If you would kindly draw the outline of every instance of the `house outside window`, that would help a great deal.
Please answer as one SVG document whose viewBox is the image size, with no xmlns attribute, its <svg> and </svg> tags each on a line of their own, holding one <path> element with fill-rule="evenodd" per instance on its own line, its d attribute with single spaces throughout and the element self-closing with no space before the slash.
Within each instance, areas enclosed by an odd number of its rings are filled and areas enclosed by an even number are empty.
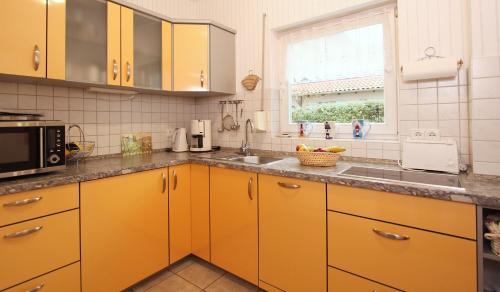
<svg viewBox="0 0 500 292">
<path fill-rule="evenodd" d="M 323 132 L 323 122 L 336 122 L 338 137 L 349 138 L 351 131 L 351 120 L 356 119 L 367 119 L 372 125 L 372 133 L 390 138 L 397 138 L 397 90 L 395 26 L 394 6 L 385 6 L 378 8 L 320 22 L 279 33 L 280 47 L 280 84 L 281 110 L 280 123 L 282 132 L 297 132 L 297 122 L 308 121 L 314 123 L 314 132 Z"/>
</svg>

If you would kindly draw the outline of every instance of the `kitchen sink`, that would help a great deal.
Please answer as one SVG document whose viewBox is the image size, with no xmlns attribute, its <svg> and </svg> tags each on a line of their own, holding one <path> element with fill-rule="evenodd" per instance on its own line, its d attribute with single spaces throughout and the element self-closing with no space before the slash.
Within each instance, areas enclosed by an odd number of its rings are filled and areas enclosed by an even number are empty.
<svg viewBox="0 0 500 292">
<path fill-rule="evenodd" d="M 267 164 L 275 162 L 282 160 L 281 158 L 277 158 L 260 156 L 234 156 L 232 157 L 228 157 L 220 158 L 223 160 L 246 163 L 253 164 L 258 164 L 262 165 L 263 164 Z"/>
</svg>

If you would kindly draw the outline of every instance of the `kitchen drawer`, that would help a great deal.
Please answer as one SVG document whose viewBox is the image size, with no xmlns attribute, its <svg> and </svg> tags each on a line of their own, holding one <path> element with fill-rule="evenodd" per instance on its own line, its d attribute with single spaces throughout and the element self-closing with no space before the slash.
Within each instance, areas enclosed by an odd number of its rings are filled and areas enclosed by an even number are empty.
<svg viewBox="0 0 500 292">
<path fill-rule="evenodd" d="M 73 210 L 0 228 L 0 258 L 2 262 L 0 266 L 0 290 L 1 290 L 40 275 L 77 261 L 79 260 L 80 249 L 79 246 L 79 214 L 78 210 Z M 29 230 L 33 231 L 16 237 L 12 234 Z M 42 229 L 34 231 L 37 227 Z"/>
<path fill-rule="evenodd" d="M 476 210 L 474 205 L 470 204 L 425 198 L 413 196 L 343 186 L 333 185 L 328 185 L 328 209 L 334 211 L 356 215 L 394 223 L 472 239 L 476 240 Z"/>
<path fill-rule="evenodd" d="M 68 210 L 78 208 L 79 204 L 79 197 L 78 184 L 71 184 L 61 186 L 37 190 L 7 195 L 0 196 L 0 226 L 3 226 L 43 216 Z"/>
<path fill-rule="evenodd" d="M 399 291 L 377 283 L 357 276 L 337 269 L 330 267 L 328 269 L 328 292 L 390 292 L 394 292 Z"/>
<path fill-rule="evenodd" d="M 359 217 L 335 212 L 328 212 L 328 261 L 329 265 L 396 288 L 408 291 L 451 291 L 455 292 L 464 291 L 476 291 L 476 242 L 471 240 L 459 238 Z M 407 236 L 406 240 L 391 239 L 375 232 L 389 232 L 394 235 Z"/>
<path fill-rule="evenodd" d="M 52 272 L 29 281 L 11 288 L 3 292 L 15 292 L 38 291 L 37 288 L 41 287 L 40 291 L 61 292 L 80 292 L 80 263 L 78 262 Z"/>
</svg>

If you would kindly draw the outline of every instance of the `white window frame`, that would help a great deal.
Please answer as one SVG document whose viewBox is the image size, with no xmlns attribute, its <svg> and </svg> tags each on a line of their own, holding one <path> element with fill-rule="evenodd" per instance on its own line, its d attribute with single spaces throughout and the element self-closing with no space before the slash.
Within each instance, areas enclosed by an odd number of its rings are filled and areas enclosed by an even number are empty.
<svg viewBox="0 0 500 292">
<path fill-rule="evenodd" d="M 298 129 L 296 123 L 290 122 L 289 104 L 290 100 L 286 70 L 287 58 L 287 48 L 289 43 L 298 42 L 302 40 L 310 39 L 311 33 L 316 33 L 315 37 L 320 37 L 322 32 L 326 35 L 335 32 L 339 32 L 363 26 L 374 24 L 382 23 L 384 27 L 384 53 L 385 65 L 384 88 L 384 123 L 371 123 L 371 134 L 376 135 L 392 136 L 397 140 L 398 116 L 398 94 L 397 83 L 398 78 L 397 74 L 398 63 L 397 56 L 396 25 L 397 20 L 395 15 L 396 5 L 392 4 L 359 12 L 345 16 L 331 19 L 321 22 L 298 27 L 277 33 L 278 43 L 278 58 L 280 93 L 280 132 L 285 133 L 297 133 Z M 336 123 L 336 130 L 337 138 L 347 138 L 352 137 L 352 127 L 350 123 Z M 324 125 L 321 123 L 313 123 L 313 134 L 324 134 Z"/>
</svg>

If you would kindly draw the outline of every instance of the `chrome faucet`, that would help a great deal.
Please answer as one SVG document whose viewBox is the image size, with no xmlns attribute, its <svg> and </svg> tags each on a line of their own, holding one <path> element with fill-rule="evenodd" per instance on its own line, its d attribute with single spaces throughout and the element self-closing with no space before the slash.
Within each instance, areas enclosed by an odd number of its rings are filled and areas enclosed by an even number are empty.
<svg viewBox="0 0 500 292">
<path fill-rule="evenodd" d="M 251 132 L 253 132 L 253 127 L 252 123 L 250 119 L 247 119 L 246 123 L 245 124 L 245 141 L 242 141 L 242 146 L 240 149 L 241 154 L 248 156 L 250 155 L 250 152 L 248 140 L 248 126 L 250 125 Z"/>
</svg>

